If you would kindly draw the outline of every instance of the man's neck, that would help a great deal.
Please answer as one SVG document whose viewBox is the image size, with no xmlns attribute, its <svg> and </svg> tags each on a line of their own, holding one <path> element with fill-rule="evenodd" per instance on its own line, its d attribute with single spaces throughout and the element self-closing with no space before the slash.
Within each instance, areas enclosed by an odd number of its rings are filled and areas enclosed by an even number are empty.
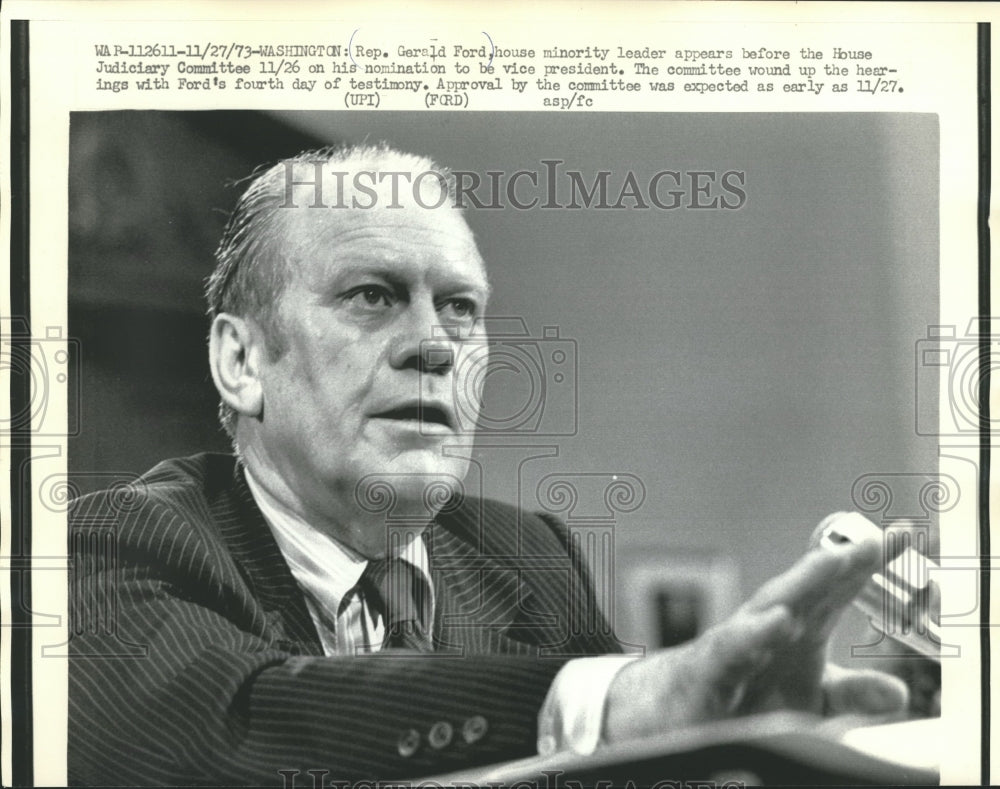
<svg viewBox="0 0 1000 789">
<path fill-rule="evenodd" d="M 340 502 L 331 494 L 321 507 L 311 506 L 292 487 L 265 457 L 249 448 L 240 452 L 248 479 L 252 479 L 252 490 L 256 496 L 266 496 L 269 506 L 282 512 L 288 517 L 298 520 L 333 540 L 346 552 L 367 559 L 380 558 L 388 554 L 400 554 L 409 542 L 422 531 L 424 524 L 408 520 L 408 528 L 398 528 L 391 523 L 384 512 L 373 513 L 360 508 L 355 501 Z"/>
</svg>

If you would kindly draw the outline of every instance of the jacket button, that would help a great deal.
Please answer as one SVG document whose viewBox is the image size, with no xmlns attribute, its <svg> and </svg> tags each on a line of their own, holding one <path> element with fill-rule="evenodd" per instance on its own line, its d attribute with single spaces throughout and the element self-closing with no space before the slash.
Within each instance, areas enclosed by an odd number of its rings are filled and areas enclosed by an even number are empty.
<svg viewBox="0 0 1000 789">
<path fill-rule="evenodd" d="M 414 755 L 420 747 L 421 739 L 420 733 L 414 729 L 410 729 L 403 732 L 400 737 L 397 744 L 398 754 L 404 758 L 408 758 Z"/>
<path fill-rule="evenodd" d="M 428 734 L 428 742 L 431 747 L 438 750 L 445 748 L 452 742 L 454 733 L 453 727 L 450 723 L 443 721 L 439 721 L 432 726 Z"/>
<path fill-rule="evenodd" d="M 483 738 L 486 734 L 488 730 L 488 723 L 486 719 L 480 715 L 469 717 L 464 723 L 462 729 L 462 737 L 467 744 L 474 744 Z"/>
</svg>

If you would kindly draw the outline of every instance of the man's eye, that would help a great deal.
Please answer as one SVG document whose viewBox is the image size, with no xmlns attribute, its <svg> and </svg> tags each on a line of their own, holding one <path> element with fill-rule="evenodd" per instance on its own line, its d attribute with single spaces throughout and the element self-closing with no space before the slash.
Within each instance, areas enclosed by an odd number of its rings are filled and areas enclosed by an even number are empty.
<svg viewBox="0 0 1000 789">
<path fill-rule="evenodd" d="M 391 306 L 393 302 L 393 295 L 389 290 L 384 287 L 375 285 L 367 285 L 352 290 L 347 293 L 345 297 L 348 302 L 354 306 L 364 309 L 368 309 Z"/>
<path fill-rule="evenodd" d="M 447 300 L 442 306 L 442 312 L 448 312 L 451 318 L 460 319 L 467 319 L 475 317 L 477 311 L 475 302 L 470 299 L 464 298 L 453 298 Z"/>
</svg>

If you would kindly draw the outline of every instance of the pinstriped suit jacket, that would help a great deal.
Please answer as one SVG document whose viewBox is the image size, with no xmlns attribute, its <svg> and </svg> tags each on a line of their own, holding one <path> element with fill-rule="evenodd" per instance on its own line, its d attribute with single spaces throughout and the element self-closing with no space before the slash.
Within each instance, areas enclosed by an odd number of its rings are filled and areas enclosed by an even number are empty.
<svg viewBox="0 0 1000 789">
<path fill-rule="evenodd" d="M 72 554 L 68 773 L 73 784 L 283 784 L 283 771 L 305 770 L 328 770 L 327 780 L 416 777 L 533 754 L 537 714 L 553 677 L 569 657 L 620 650 L 596 607 L 590 582 L 558 521 L 485 500 L 467 500 L 432 523 L 429 547 L 437 600 L 434 654 L 391 653 L 354 657 L 325 657 L 303 597 L 248 490 L 239 464 L 231 456 L 206 454 L 161 463 L 128 490 L 108 491 L 78 499 L 70 515 Z M 427 733 L 440 721 L 451 725 L 452 737 L 428 739 Z"/>
</svg>

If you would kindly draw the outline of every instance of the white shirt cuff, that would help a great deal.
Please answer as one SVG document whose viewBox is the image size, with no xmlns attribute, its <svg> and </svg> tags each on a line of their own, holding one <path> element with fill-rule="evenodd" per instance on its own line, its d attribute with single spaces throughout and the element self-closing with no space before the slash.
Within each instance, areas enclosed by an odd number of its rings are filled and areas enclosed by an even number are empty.
<svg viewBox="0 0 1000 789">
<path fill-rule="evenodd" d="M 579 754 L 591 754 L 599 745 L 603 728 L 606 699 L 611 685 L 620 670 L 637 656 L 607 655 L 569 660 L 555 677 L 539 714 L 537 747 L 540 755 L 546 756 L 562 750 L 570 750 Z"/>
</svg>

